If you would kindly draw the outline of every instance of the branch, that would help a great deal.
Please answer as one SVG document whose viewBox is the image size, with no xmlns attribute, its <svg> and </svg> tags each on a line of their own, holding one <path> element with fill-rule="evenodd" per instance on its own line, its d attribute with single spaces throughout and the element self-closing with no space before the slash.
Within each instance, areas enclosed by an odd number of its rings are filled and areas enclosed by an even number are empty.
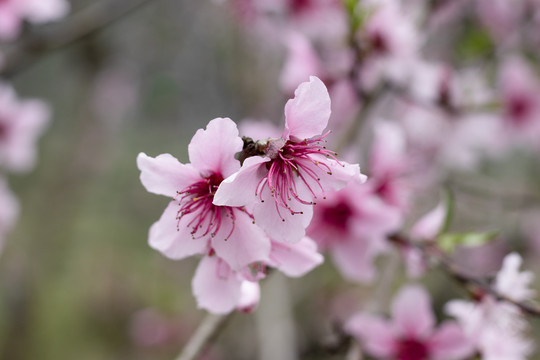
<svg viewBox="0 0 540 360">
<path fill-rule="evenodd" d="M 180 355 L 175 360 L 193 360 L 197 358 L 209 343 L 216 339 L 227 323 L 233 316 L 237 312 L 233 312 L 223 315 L 208 314 L 203 320 L 193 335 L 183 349 Z"/>
<path fill-rule="evenodd" d="M 540 317 L 540 305 L 513 300 L 507 296 L 502 294 L 495 289 L 484 279 L 472 276 L 466 273 L 457 266 L 433 243 L 419 243 L 413 241 L 402 234 L 396 234 L 389 237 L 390 241 L 399 246 L 408 246 L 418 249 L 426 260 L 434 260 L 437 265 L 441 269 L 448 275 L 453 278 L 458 282 L 466 286 L 470 286 L 480 290 L 485 293 L 492 295 L 497 300 L 513 304 L 523 312 L 530 315 Z"/>
<path fill-rule="evenodd" d="M 99 31 L 151 1 L 152 0 L 129 0 L 121 1 L 108 0 L 95 3 L 76 13 L 60 23 L 47 26 L 39 29 L 39 32 L 30 35 L 22 39 L 12 47 L 5 52 L 3 66 L 0 70 L 0 76 L 9 78 L 29 67 L 45 54 L 71 45 Z"/>
</svg>

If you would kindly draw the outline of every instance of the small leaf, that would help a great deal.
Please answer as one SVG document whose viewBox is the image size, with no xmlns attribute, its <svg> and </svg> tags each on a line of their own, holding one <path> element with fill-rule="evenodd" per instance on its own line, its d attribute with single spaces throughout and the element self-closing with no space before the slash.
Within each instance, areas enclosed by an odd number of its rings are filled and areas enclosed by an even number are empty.
<svg viewBox="0 0 540 360">
<path fill-rule="evenodd" d="M 439 236 L 437 242 L 441 249 L 448 253 L 454 253 L 456 246 L 464 246 L 471 247 L 483 245 L 488 243 L 494 240 L 498 236 L 498 232 L 494 231 L 490 232 L 475 233 L 473 232 L 467 233 L 446 233 Z"/>
</svg>

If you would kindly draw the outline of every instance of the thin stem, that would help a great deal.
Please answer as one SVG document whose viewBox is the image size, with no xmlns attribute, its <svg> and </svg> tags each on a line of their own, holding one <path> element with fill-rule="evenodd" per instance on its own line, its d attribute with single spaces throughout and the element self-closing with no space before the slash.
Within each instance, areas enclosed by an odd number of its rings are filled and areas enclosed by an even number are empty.
<svg viewBox="0 0 540 360">
<path fill-rule="evenodd" d="M 208 314 L 203 320 L 193 335 L 183 349 L 180 355 L 175 360 L 193 360 L 198 358 L 198 357 L 209 343 L 213 342 L 225 327 L 225 326 L 235 313 L 234 311 L 225 315 Z"/>
<path fill-rule="evenodd" d="M 481 278 L 475 277 L 466 273 L 455 264 L 433 243 L 419 243 L 413 241 L 404 235 L 400 234 L 395 234 L 388 239 L 399 246 L 407 246 L 415 248 L 419 250 L 428 263 L 434 263 L 448 275 L 464 286 L 475 288 L 491 295 L 498 300 L 513 304 L 526 314 L 534 316 L 540 317 L 540 305 L 514 300 L 494 289 L 488 282 Z"/>
<path fill-rule="evenodd" d="M 43 27 L 39 32 L 30 35 L 22 39 L 12 47 L 6 50 L 4 57 L 4 63 L 0 71 L 0 76 L 8 78 L 14 76 L 29 67 L 43 56 L 51 52 L 71 45 L 103 29 L 123 17 L 154 0 L 131 0 L 117 1 L 109 0 L 95 3 L 76 13 L 60 23 Z"/>
</svg>

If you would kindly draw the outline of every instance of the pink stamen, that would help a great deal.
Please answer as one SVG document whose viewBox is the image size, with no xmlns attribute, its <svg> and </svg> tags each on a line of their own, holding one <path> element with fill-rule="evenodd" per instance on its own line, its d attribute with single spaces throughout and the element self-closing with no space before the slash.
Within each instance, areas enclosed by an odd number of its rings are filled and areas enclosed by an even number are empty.
<svg viewBox="0 0 540 360">
<path fill-rule="evenodd" d="M 212 174 L 212 175 L 186 187 L 177 193 L 175 198 L 178 202 L 180 207 L 177 212 L 177 230 L 180 231 L 180 223 L 182 218 L 186 215 L 191 214 L 195 214 L 193 218 L 185 226 L 189 229 L 193 239 L 198 239 L 208 236 L 215 237 L 224 222 L 223 216 L 230 217 L 232 224 L 230 231 L 224 240 L 228 240 L 235 228 L 235 215 L 232 207 L 217 206 L 212 203 L 214 195 L 219 185 L 223 180 L 222 176 L 218 174 Z"/>
<path fill-rule="evenodd" d="M 322 155 L 334 161 L 341 166 L 345 166 L 336 158 L 337 153 L 326 149 L 324 138 L 331 132 L 329 131 L 318 137 L 297 142 L 281 139 L 269 140 L 281 146 L 280 148 L 269 146 L 273 150 L 268 154 L 273 160 L 267 164 L 268 171 L 267 176 L 260 180 L 256 187 L 255 194 L 263 201 L 262 193 L 265 189 L 271 192 L 272 196 L 275 200 L 275 204 L 278 214 L 283 221 L 286 221 L 281 215 L 281 209 L 286 208 L 292 215 L 304 213 L 300 211 L 294 211 L 288 203 L 293 199 L 304 205 L 316 205 L 313 201 L 302 199 L 298 192 L 297 181 L 301 181 L 311 194 L 312 198 L 317 198 L 317 192 L 326 195 L 320 179 L 317 173 L 318 169 L 332 176 L 332 170 L 329 165 L 314 158 L 313 155 Z M 315 191 L 317 186 L 319 191 Z M 283 140 L 285 142 L 281 147 Z"/>
</svg>

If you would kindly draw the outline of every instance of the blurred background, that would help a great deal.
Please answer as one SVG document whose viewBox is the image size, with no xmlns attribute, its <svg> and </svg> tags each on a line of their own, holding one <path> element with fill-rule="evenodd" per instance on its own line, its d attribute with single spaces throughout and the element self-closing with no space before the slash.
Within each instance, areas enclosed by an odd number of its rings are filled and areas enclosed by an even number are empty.
<svg viewBox="0 0 540 360">
<path fill-rule="evenodd" d="M 236 121 L 248 118 L 268 119 L 280 125 L 285 101 L 277 80 L 287 52 L 270 41 L 254 40 L 225 7 L 209 1 L 149 0 L 133 11 L 63 49 L 48 51 L 12 75 L 10 79 L 21 98 L 39 98 L 51 104 L 54 113 L 49 127 L 39 142 L 38 166 L 29 174 L 9 176 L 9 184 L 21 203 L 21 213 L 16 226 L 6 239 L 0 262 L 0 360 L 30 359 L 51 360 L 74 359 L 174 359 L 206 313 L 197 309 L 190 283 L 197 260 L 170 261 L 147 245 L 149 226 L 158 219 L 169 199 L 147 193 L 141 185 L 135 159 L 140 151 L 152 156 L 167 152 L 187 163 L 187 146 L 194 132 L 216 117 L 229 117 Z M 207 359 L 251 359 L 261 357 L 265 347 L 280 345 L 299 350 L 302 359 L 327 359 L 333 356 L 317 350 L 336 322 L 343 319 L 367 300 L 371 287 L 346 283 L 329 262 L 301 279 L 286 280 L 277 275 L 264 284 L 261 307 L 254 316 L 237 314 L 214 346 L 204 353 Z M 475 250 L 485 255 L 493 250 L 499 257 L 490 270 L 497 270 L 505 250 L 525 250 L 532 258 L 539 256 L 517 229 L 519 220 L 538 204 L 529 206 L 530 194 L 540 194 L 540 166 L 534 156 L 513 153 L 502 159 L 484 162 L 477 173 L 455 172 L 450 176 L 465 183 L 457 192 L 456 230 L 482 230 L 503 229 L 506 239 Z M 435 305 L 464 293 L 441 273 L 433 272 L 425 281 L 435 292 Z M 414 206 L 413 219 L 438 203 L 438 189 L 428 189 Z M 56 23 L 25 29 L 22 39 L 58 27 Z M 97 3 L 90 0 L 71 0 L 73 15 Z M 472 40 L 465 51 L 481 47 L 483 39 Z M 405 278 L 400 273 L 395 280 L 396 287 Z M 527 266 L 539 270 L 538 262 L 531 261 Z M 488 196 L 477 195 L 478 189 L 488 192 Z M 128 3 L 132 0 L 114 0 L 118 3 Z M 388 259 L 379 260 L 382 268 Z M 378 304 L 384 310 L 389 305 Z"/>
</svg>

